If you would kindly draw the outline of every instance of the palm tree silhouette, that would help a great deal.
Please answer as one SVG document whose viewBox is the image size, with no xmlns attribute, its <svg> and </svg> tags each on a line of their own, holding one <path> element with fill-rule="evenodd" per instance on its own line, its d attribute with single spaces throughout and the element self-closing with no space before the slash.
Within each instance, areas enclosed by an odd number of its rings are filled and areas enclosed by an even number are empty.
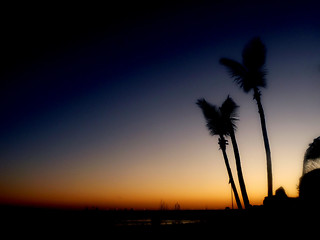
<svg viewBox="0 0 320 240">
<path fill-rule="evenodd" d="M 206 125 L 209 131 L 212 136 L 219 136 L 218 143 L 223 154 L 224 159 L 228 174 L 229 178 L 229 183 L 230 183 L 233 190 L 238 209 L 242 209 L 242 207 L 238 193 L 235 185 L 226 151 L 226 145 L 228 145 L 228 141 L 224 137 L 228 135 L 228 130 L 226 122 L 222 115 L 220 110 L 216 108 L 216 106 L 210 104 L 204 99 L 198 99 L 197 104 L 202 110 L 204 116 L 206 120 Z"/>
<path fill-rule="evenodd" d="M 266 87 L 266 78 L 265 80 L 266 71 L 264 67 L 265 63 L 266 55 L 266 49 L 260 38 L 253 38 L 244 48 L 242 54 L 242 64 L 234 60 L 226 58 L 221 58 L 220 61 L 221 64 L 227 67 L 231 76 L 234 80 L 245 93 L 247 93 L 253 90 L 253 98 L 256 102 L 258 106 L 258 113 L 259 111 L 261 125 L 266 155 L 267 169 L 268 191 L 268 195 L 270 198 L 273 194 L 272 167 L 271 160 L 271 154 L 267 131 L 264 112 L 261 101 L 261 92 L 259 88 L 263 88 Z"/>
<path fill-rule="evenodd" d="M 252 205 L 250 205 L 243 176 L 241 164 L 239 151 L 235 135 L 236 126 L 235 122 L 239 119 L 238 118 L 237 110 L 239 107 L 229 95 L 226 100 L 223 103 L 220 108 L 220 111 L 227 125 L 228 135 L 230 136 L 234 152 L 235 157 L 239 183 L 242 195 L 245 208 L 248 208 Z"/>
</svg>

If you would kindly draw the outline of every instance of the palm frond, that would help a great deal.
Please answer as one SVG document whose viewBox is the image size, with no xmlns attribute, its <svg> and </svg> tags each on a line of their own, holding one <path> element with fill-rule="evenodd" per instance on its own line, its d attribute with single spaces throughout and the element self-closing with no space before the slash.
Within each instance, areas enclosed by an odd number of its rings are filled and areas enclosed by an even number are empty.
<svg viewBox="0 0 320 240">
<path fill-rule="evenodd" d="M 227 135 L 228 133 L 226 125 L 219 109 L 215 106 L 209 103 L 204 99 L 202 98 L 203 99 L 198 99 L 196 103 L 201 109 L 206 120 L 206 125 L 209 131 L 212 136 L 217 135 Z"/>
<path fill-rule="evenodd" d="M 238 121 L 238 111 L 237 111 L 239 107 L 232 98 L 228 95 L 227 99 L 224 101 L 220 108 L 221 113 L 225 119 L 226 122 L 230 124 L 234 131 L 235 129 L 236 131 L 236 121 Z"/>
<path fill-rule="evenodd" d="M 239 107 L 232 98 L 228 95 L 226 99 L 222 104 L 220 108 L 221 110 L 222 111 L 233 118 L 237 118 L 238 114 L 237 115 L 237 110 Z"/>
<path fill-rule="evenodd" d="M 226 58 L 221 58 L 219 63 L 227 67 L 227 69 L 231 77 L 235 79 L 233 80 L 241 87 L 239 88 L 244 88 L 243 81 L 243 79 L 246 79 L 247 75 L 247 70 L 242 65 L 242 64 L 234 60 Z"/>
<path fill-rule="evenodd" d="M 198 99 L 196 103 L 202 110 L 203 114 L 206 119 L 209 119 L 215 117 L 216 113 L 217 115 L 217 110 L 215 106 L 209 103 L 203 98 L 199 99 Z"/>
<path fill-rule="evenodd" d="M 261 68 L 262 69 L 256 70 L 248 70 L 242 65 L 238 62 L 230 59 L 225 58 L 221 58 L 220 61 L 221 64 L 227 67 L 228 71 L 230 75 L 239 86 L 241 88 L 247 93 L 253 89 L 255 87 L 266 87 L 266 79 L 265 81 L 266 70 Z"/>
<path fill-rule="evenodd" d="M 266 58 L 266 48 L 259 37 L 254 37 L 244 48 L 242 54 L 243 61 L 243 65 L 250 71 L 255 71 L 259 70 L 264 66 Z"/>
</svg>

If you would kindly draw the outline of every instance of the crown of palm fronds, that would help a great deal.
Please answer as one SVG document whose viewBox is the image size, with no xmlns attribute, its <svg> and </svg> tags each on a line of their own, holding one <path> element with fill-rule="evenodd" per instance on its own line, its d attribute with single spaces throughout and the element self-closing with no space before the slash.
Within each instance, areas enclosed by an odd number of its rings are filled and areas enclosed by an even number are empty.
<svg viewBox="0 0 320 240">
<path fill-rule="evenodd" d="M 265 79 L 266 71 L 264 67 L 266 56 L 266 49 L 260 38 L 253 38 L 244 48 L 242 54 L 242 64 L 234 60 L 226 58 L 221 58 L 220 63 L 225 66 L 226 66 L 231 76 L 234 80 L 245 92 L 249 92 L 252 89 L 256 87 L 266 87 L 266 83 Z"/>
<path fill-rule="evenodd" d="M 206 125 L 209 131 L 212 136 L 216 135 L 220 136 L 221 135 L 228 135 L 227 125 L 220 110 L 215 106 L 209 103 L 204 99 L 202 98 L 203 99 L 198 99 L 196 104 L 200 107 L 206 120 Z"/>
</svg>

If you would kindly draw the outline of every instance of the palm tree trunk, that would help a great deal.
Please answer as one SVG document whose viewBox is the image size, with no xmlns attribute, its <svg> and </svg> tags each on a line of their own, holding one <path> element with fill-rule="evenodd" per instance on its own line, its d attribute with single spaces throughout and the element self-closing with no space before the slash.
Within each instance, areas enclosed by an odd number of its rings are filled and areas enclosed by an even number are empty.
<svg viewBox="0 0 320 240">
<path fill-rule="evenodd" d="M 234 132 L 231 127 L 230 136 L 232 142 L 236 164 L 238 176 L 238 179 L 242 195 L 245 208 L 248 208 L 252 205 L 250 205 L 248 197 L 244 180 L 242 170 L 240 158 L 240 156 L 237 143 Z"/>
<path fill-rule="evenodd" d="M 265 148 L 266 155 L 267 169 L 268 192 L 268 197 L 271 197 L 273 194 L 273 186 L 272 173 L 271 154 L 266 125 L 265 119 L 264 112 L 261 102 L 261 94 L 258 88 L 254 88 L 254 98 L 256 101 L 257 102 L 259 115 L 260 115 L 261 125 L 263 136 Z"/>
<path fill-rule="evenodd" d="M 231 169 L 229 163 L 228 158 L 226 152 L 226 141 L 223 136 L 220 136 L 219 142 L 220 148 L 222 151 L 224 159 L 228 174 L 229 178 L 229 181 L 233 190 L 235 197 L 236 202 L 238 207 L 238 209 L 242 209 L 242 207 L 238 193 L 234 182 Z"/>
</svg>

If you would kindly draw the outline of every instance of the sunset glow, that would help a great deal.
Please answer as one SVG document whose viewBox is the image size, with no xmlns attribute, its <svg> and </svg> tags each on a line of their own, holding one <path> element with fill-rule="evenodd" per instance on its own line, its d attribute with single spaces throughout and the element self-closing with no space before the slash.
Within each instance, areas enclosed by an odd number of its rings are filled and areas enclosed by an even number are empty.
<svg viewBox="0 0 320 240">
<path fill-rule="evenodd" d="M 209 135 L 201 112 L 194 102 L 201 97 L 219 106 L 229 93 L 239 106 L 239 120 L 236 133 L 242 164 L 242 169 L 251 205 L 261 205 L 267 193 L 267 176 L 265 155 L 257 105 L 252 99 L 252 93 L 246 94 L 234 84 L 223 66 L 218 63 L 223 56 L 241 61 L 242 47 L 254 36 L 260 36 L 267 48 L 267 88 L 262 90 L 262 103 L 264 107 L 272 155 L 274 190 L 282 186 L 290 198 L 298 195 L 297 187 L 302 173 L 303 156 L 310 142 L 320 135 L 320 70 L 320 19 L 317 7 L 293 5 L 289 10 L 284 6 L 268 6 L 269 12 L 257 3 L 253 13 L 247 5 L 231 8 L 224 4 L 205 6 L 183 6 L 171 11 L 166 8 L 152 11 L 143 18 L 131 13 L 133 20 L 125 20 L 117 24 L 100 22 L 91 32 L 87 29 L 68 35 L 63 46 L 54 45 L 57 39 L 48 40 L 48 45 L 39 46 L 35 43 L 27 42 L 20 50 L 29 46 L 41 52 L 30 61 L 21 52 L 17 61 L 7 61 L 8 66 L 0 74 L 7 84 L 1 89 L 0 186 L 0 204 L 84 208 L 97 207 L 103 209 L 159 209 L 161 200 L 165 202 L 171 210 L 178 201 L 182 209 L 223 209 L 231 206 L 231 188 L 217 138 Z M 237 181 L 237 174 L 231 142 L 227 150 L 234 177 Z M 42 26 L 38 21 L 29 38 L 37 38 L 36 30 Z M 15 46 L 10 44 L 7 56 Z M 52 50 L 49 43 L 53 44 L 58 50 Z M 68 37 L 75 43 L 69 46 Z M 100 19 L 93 19 L 93 25 Z M 26 27 L 19 22 L 21 28 Z"/>
</svg>

